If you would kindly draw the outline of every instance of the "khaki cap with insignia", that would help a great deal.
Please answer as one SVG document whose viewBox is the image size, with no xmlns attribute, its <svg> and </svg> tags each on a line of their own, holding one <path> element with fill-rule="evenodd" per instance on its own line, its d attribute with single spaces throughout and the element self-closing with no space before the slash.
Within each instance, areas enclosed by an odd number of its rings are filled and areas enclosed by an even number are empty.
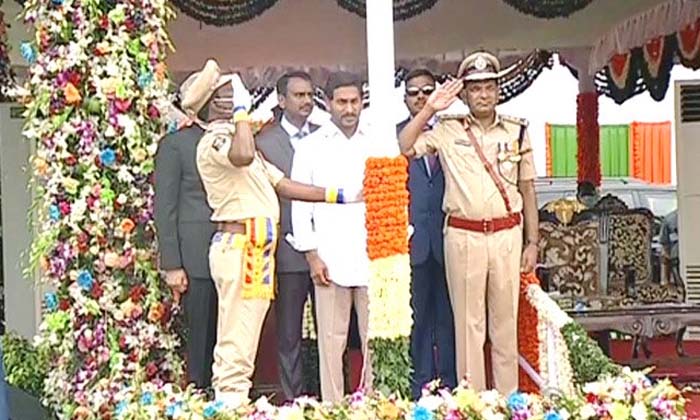
<svg viewBox="0 0 700 420">
<path fill-rule="evenodd" d="M 488 52 L 482 51 L 478 51 L 465 58 L 460 65 L 457 74 L 457 78 L 462 78 L 466 81 L 476 81 L 498 79 L 500 75 L 500 63 L 497 57 Z"/>
<path fill-rule="evenodd" d="M 181 102 L 182 109 L 189 114 L 194 115 L 198 114 L 216 90 L 227 83 L 231 82 L 233 74 L 228 74 L 222 75 L 218 64 L 214 59 L 209 59 L 205 64 L 203 69 L 190 75 L 182 84 L 180 88 Z"/>
</svg>

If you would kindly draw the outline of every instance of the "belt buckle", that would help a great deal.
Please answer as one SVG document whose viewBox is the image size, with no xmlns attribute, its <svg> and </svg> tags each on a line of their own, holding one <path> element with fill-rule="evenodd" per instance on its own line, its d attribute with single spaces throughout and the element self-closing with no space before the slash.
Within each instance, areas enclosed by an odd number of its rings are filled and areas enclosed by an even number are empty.
<svg viewBox="0 0 700 420">
<path fill-rule="evenodd" d="M 483 220 L 482 223 L 483 233 L 488 234 L 490 234 L 494 232 L 494 224 L 492 220 Z"/>
</svg>

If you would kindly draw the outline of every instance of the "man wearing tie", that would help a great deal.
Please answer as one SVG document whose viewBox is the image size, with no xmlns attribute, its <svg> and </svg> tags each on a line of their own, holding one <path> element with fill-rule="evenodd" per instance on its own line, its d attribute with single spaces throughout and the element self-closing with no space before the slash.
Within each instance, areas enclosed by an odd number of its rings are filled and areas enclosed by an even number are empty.
<svg viewBox="0 0 700 420">
<path fill-rule="evenodd" d="M 454 345 L 454 325 L 445 276 L 443 252 L 443 237 L 442 230 L 445 216 L 441 208 L 445 186 L 444 176 L 437 155 L 428 155 L 420 159 L 411 160 L 409 164 L 410 222 L 414 228 L 410 246 L 410 254 L 412 269 L 412 307 L 414 315 L 414 322 L 411 340 L 411 355 L 414 367 L 412 390 L 413 397 L 418 398 L 421 394 L 421 387 L 435 378 L 440 378 L 444 386 L 456 387 L 456 375 Z M 411 117 L 397 125 L 397 134 L 423 107 L 428 97 L 435 89 L 436 82 L 432 73 L 424 69 L 415 69 L 406 76 L 405 101 Z M 431 129 L 430 122 L 424 129 Z"/>
<path fill-rule="evenodd" d="M 196 166 L 196 148 L 204 132 L 200 118 L 187 118 L 187 125 L 160 140 L 155 162 L 155 222 L 160 254 L 160 268 L 165 271 L 165 280 L 176 296 L 182 295 L 186 326 L 188 331 L 185 345 L 188 381 L 205 390 L 211 386 L 213 355 L 216 338 L 218 300 L 215 286 L 210 274 L 208 253 L 210 240 L 216 228 L 210 221 L 212 211 L 207 202 L 203 184 Z M 194 73 L 181 85 L 180 92 L 186 92 L 200 73 Z M 204 112 L 201 117 L 206 117 Z"/>
<path fill-rule="evenodd" d="M 281 211 L 281 233 L 276 256 L 277 263 L 276 272 L 279 288 L 275 303 L 275 310 L 277 322 L 278 351 L 281 386 L 286 400 L 291 400 L 309 391 L 303 389 L 302 357 L 302 330 L 303 308 L 308 295 L 313 292 L 313 284 L 310 277 L 308 264 L 303 254 L 293 249 L 284 238 L 292 232 L 291 221 L 291 204 L 289 200 L 280 197 Z M 263 130 L 256 138 L 256 145 L 268 161 L 275 165 L 289 178 L 295 149 L 305 136 L 316 130 L 318 126 L 309 123 L 308 118 L 313 109 L 313 86 L 310 76 L 304 72 L 290 72 L 281 77 L 277 83 L 278 102 L 283 115 L 276 123 Z"/>
</svg>

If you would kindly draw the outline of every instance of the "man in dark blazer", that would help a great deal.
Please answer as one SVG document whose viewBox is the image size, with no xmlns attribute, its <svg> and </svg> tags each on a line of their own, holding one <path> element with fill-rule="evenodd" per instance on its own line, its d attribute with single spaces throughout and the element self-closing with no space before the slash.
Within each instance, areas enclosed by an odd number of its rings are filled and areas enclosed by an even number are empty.
<svg viewBox="0 0 700 420">
<path fill-rule="evenodd" d="M 280 197 L 281 211 L 281 226 L 276 258 L 276 273 L 279 288 L 274 302 L 277 323 L 278 349 L 281 386 L 286 400 L 291 400 L 310 390 L 303 390 L 302 352 L 302 326 L 304 305 L 307 298 L 314 290 L 307 263 L 303 254 L 296 251 L 285 239 L 286 235 L 292 233 L 291 220 L 291 202 Z M 268 161 L 275 165 L 289 178 L 296 144 L 304 141 L 304 137 L 319 127 L 309 123 L 308 118 L 314 107 L 313 97 L 314 91 L 310 76 L 304 72 L 290 72 L 281 77 L 277 83 L 278 101 L 282 114 L 280 119 L 262 131 L 256 138 L 256 145 Z"/>
<path fill-rule="evenodd" d="M 206 200 L 206 195 L 196 165 L 196 147 L 205 131 L 196 123 L 188 123 L 183 128 L 167 135 L 160 141 L 156 157 L 155 172 L 155 219 L 160 256 L 160 269 L 164 271 L 167 284 L 171 287 L 177 299 L 182 296 L 187 334 L 185 345 L 188 381 L 203 389 L 211 387 L 213 351 L 216 340 L 217 314 L 217 294 L 209 269 L 209 246 L 215 227 L 210 221 L 211 211 Z"/>
<path fill-rule="evenodd" d="M 410 222 L 414 229 L 410 244 L 410 254 L 412 269 L 412 306 L 414 314 L 414 322 L 411 340 L 411 355 L 414 367 L 412 390 L 413 397 L 418 398 L 421 394 L 422 386 L 436 378 L 440 378 L 445 386 L 456 387 L 456 374 L 454 346 L 454 325 L 445 276 L 443 250 L 443 225 L 445 216 L 441 208 L 445 185 L 444 175 L 437 156 L 430 156 L 425 158 L 412 160 L 409 165 Z M 432 73 L 423 69 L 417 69 L 410 72 L 406 77 L 405 102 L 412 117 L 397 125 L 397 133 L 401 131 L 411 118 L 421 110 L 430 94 L 435 90 L 435 79 Z"/>
</svg>

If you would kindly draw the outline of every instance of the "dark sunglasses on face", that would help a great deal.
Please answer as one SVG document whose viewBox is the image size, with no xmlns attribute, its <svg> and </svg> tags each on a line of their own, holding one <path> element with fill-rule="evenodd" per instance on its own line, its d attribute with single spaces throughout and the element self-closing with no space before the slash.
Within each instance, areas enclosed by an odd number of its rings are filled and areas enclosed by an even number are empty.
<svg viewBox="0 0 700 420">
<path fill-rule="evenodd" d="M 422 92 L 424 95 L 428 96 L 434 92 L 435 88 L 436 87 L 430 86 L 423 86 L 422 88 L 414 87 L 410 87 L 406 89 L 406 94 L 411 97 L 416 96 L 420 93 Z"/>
</svg>

